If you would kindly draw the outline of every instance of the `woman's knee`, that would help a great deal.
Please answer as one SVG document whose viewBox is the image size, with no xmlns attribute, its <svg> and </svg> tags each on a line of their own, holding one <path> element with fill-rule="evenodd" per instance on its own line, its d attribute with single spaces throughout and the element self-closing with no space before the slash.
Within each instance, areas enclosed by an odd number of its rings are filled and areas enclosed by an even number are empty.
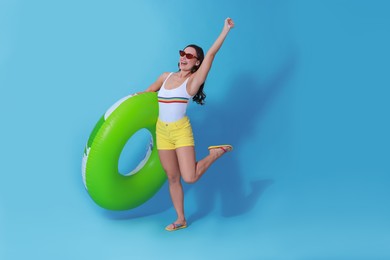
<svg viewBox="0 0 390 260">
<path fill-rule="evenodd" d="M 187 176 L 186 175 L 182 176 L 183 179 L 186 183 L 191 184 L 195 183 L 197 180 L 198 179 L 194 176 Z"/>
<path fill-rule="evenodd" d="M 180 182 L 180 174 L 167 174 L 168 180 L 169 183 L 172 184 L 176 184 Z"/>
</svg>

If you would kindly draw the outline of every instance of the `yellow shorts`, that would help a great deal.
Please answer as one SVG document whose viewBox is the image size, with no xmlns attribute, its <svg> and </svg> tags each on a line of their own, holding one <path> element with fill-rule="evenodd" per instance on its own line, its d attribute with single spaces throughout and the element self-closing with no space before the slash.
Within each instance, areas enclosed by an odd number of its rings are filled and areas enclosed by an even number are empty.
<svg viewBox="0 0 390 260">
<path fill-rule="evenodd" d="M 162 150 L 173 150 L 180 147 L 190 146 L 194 146 L 194 141 L 192 129 L 188 116 L 186 116 L 181 119 L 177 121 L 173 122 L 165 122 L 158 120 L 156 125 L 156 129 L 157 149 Z"/>
</svg>

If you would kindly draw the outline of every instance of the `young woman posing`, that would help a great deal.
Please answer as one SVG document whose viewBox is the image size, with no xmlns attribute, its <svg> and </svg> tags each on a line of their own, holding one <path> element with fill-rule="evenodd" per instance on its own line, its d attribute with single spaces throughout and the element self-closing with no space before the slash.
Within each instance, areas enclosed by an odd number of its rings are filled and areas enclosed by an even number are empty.
<svg viewBox="0 0 390 260">
<path fill-rule="evenodd" d="M 184 196 L 181 182 L 181 178 L 188 183 L 193 183 L 197 181 L 213 163 L 225 153 L 233 149 L 232 145 L 218 145 L 209 147 L 209 155 L 197 162 L 195 156 L 194 141 L 191 124 L 186 114 L 187 107 L 190 99 L 202 105 L 204 104 L 205 95 L 203 91 L 205 81 L 212 65 L 214 59 L 230 30 L 234 27 L 233 19 L 227 18 L 224 23 L 223 30 L 205 56 L 202 49 L 198 46 L 192 44 L 180 51 L 179 71 L 172 73 L 163 73 L 145 92 L 158 92 L 159 112 L 159 116 L 156 127 L 157 148 L 159 152 L 160 160 L 168 178 L 171 198 L 177 214 L 177 219 L 171 224 L 166 227 L 166 230 L 171 231 L 187 227 L 187 224 L 184 212 Z"/>
</svg>

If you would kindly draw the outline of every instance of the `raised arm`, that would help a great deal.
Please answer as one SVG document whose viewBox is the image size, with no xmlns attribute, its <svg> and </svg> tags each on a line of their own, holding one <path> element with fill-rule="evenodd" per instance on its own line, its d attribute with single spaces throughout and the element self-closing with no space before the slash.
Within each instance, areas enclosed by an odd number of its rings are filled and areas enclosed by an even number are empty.
<svg viewBox="0 0 390 260">
<path fill-rule="evenodd" d="M 211 47 L 206 54 L 204 59 L 201 65 L 197 71 L 193 75 L 190 79 L 188 83 L 188 91 L 190 95 L 195 95 L 198 91 L 200 87 L 205 81 L 210 70 L 215 56 L 219 50 L 223 43 L 230 30 L 230 29 L 234 27 L 234 21 L 230 18 L 226 18 L 222 31 L 214 43 Z"/>
</svg>

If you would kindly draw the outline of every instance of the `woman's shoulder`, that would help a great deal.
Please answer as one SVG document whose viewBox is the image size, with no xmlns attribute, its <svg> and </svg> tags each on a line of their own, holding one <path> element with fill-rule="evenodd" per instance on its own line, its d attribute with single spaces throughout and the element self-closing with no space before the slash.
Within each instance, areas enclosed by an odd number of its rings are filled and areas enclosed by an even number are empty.
<svg viewBox="0 0 390 260">
<path fill-rule="evenodd" d="M 164 81 L 174 72 L 163 72 L 160 76 L 160 80 Z"/>
</svg>

